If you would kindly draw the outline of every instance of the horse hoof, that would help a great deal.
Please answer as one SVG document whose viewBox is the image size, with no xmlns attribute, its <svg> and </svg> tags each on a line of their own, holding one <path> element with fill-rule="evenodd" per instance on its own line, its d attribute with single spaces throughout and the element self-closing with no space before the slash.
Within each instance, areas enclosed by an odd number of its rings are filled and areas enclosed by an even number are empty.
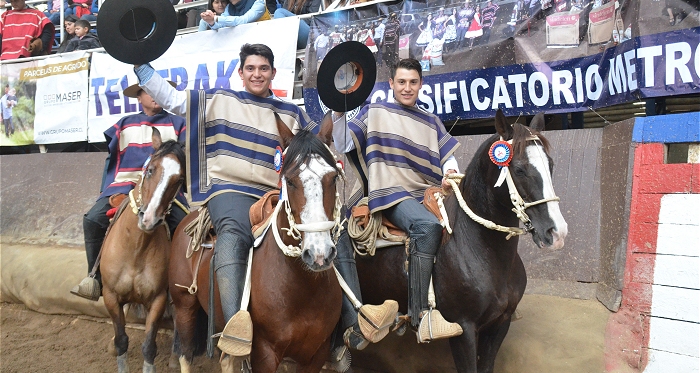
<svg viewBox="0 0 700 373">
<path fill-rule="evenodd" d="M 148 362 L 144 361 L 143 366 L 142 373 L 156 373 L 156 369 L 154 365 L 155 364 L 146 363 Z"/>
<path fill-rule="evenodd" d="M 108 343 L 107 348 L 107 352 L 112 356 L 116 357 L 117 355 L 117 354 L 114 343 L 114 337 L 112 337 Z"/>
<path fill-rule="evenodd" d="M 125 352 L 125 353 L 121 355 L 116 357 L 118 369 L 118 373 L 129 373 L 128 360 L 127 352 Z"/>
</svg>

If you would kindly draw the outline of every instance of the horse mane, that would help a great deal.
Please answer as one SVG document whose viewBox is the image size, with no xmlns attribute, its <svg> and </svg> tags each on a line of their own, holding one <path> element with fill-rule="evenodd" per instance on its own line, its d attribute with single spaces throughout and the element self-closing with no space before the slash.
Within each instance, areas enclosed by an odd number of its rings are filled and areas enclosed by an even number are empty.
<svg viewBox="0 0 700 373">
<path fill-rule="evenodd" d="M 522 155 L 527 145 L 526 138 L 532 135 L 540 135 L 539 132 L 532 129 L 521 124 L 517 122 L 513 124 L 513 149 L 514 155 Z M 539 136 L 539 139 L 543 146 L 546 154 L 549 154 L 549 149 L 550 145 L 548 140 L 542 136 Z"/>
<path fill-rule="evenodd" d="M 323 160 L 333 167 L 340 174 L 335 158 L 326 145 L 313 133 L 307 130 L 300 130 L 293 138 L 286 150 L 285 159 L 281 173 L 282 176 L 287 176 L 296 173 L 302 164 L 306 164 L 309 160 L 311 156 L 316 154 L 321 156 Z"/>
<path fill-rule="evenodd" d="M 152 154 L 152 159 L 156 159 L 165 156 L 169 154 L 173 154 L 177 159 L 181 166 L 184 167 L 186 158 L 185 157 L 184 146 L 180 143 L 174 140 L 169 140 L 162 143 L 160 147 Z"/>
</svg>

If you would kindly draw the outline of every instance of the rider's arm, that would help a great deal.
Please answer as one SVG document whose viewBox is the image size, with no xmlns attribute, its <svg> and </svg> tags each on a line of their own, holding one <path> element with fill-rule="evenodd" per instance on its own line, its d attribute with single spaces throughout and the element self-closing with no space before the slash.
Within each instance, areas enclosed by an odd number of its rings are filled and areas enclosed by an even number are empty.
<svg viewBox="0 0 700 373">
<path fill-rule="evenodd" d="M 184 116 L 187 111 L 187 93 L 183 91 L 179 91 L 170 85 L 166 80 L 156 73 L 149 63 L 144 65 L 139 65 L 134 67 L 134 72 L 138 78 L 140 87 L 154 99 L 160 106 L 174 114 Z"/>
<path fill-rule="evenodd" d="M 445 162 L 442 166 L 443 174 L 443 175 L 447 175 L 448 171 L 452 170 L 454 172 L 450 172 L 448 173 L 458 172 L 459 168 L 458 162 L 454 156 L 455 155 L 451 155 Z"/>
<path fill-rule="evenodd" d="M 250 9 L 240 16 L 234 16 L 226 15 L 216 16 L 214 25 L 210 25 L 211 29 L 215 30 L 224 27 L 233 27 L 241 24 L 245 24 L 254 22 L 261 18 L 265 12 L 265 1 L 261 0 L 256 0 Z"/>
<path fill-rule="evenodd" d="M 340 113 L 332 112 L 333 125 L 333 129 L 332 133 L 335 147 L 338 152 L 342 154 L 351 151 L 355 149 L 355 145 L 354 143 L 346 122 L 344 113 Z"/>
</svg>

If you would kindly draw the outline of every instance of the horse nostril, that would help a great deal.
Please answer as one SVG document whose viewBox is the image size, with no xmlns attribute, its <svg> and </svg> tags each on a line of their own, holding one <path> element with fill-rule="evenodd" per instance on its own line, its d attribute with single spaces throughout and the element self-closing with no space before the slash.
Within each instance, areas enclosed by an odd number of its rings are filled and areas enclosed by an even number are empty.
<svg viewBox="0 0 700 373">
<path fill-rule="evenodd" d="M 314 261 L 312 255 L 309 250 L 303 250 L 301 256 L 303 261 L 308 264 L 312 264 Z"/>
<path fill-rule="evenodd" d="M 330 251 L 330 253 L 327 258 L 327 262 L 329 263 L 333 261 L 336 258 L 337 254 L 337 250 L 335 246 L 331 246 Z"/>
</svg>

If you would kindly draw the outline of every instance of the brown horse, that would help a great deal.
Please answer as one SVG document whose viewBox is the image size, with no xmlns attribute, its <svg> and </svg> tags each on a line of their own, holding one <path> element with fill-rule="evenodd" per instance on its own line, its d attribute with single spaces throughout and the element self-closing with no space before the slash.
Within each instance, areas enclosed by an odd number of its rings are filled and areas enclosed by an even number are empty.
<svg viewBox="0 0 700 373">
<path fill-rule="evenodd" d="M 297 372 L 319 372 L 330 352 L 330 337 L 340 315 L 341 301 L 341 289 L 332 266 L 336 251 L 330 232 L 339 227 L 339 204 L 336 182 L 342 173 L 328 147 L 332 134 L 332 122 L 328 120 L 323 122 L 318 137 L 307 131 L 301 131 L 295 136 L 279 118 L 277 122 L 281 145 L 285 149 L 284 164 L 281 170 L 282 199 L 278 204 L 278 213 L 253 255 L 251 273 L 250 313 L 253 324 L 252 351 L 250 357 L 252 369 L 257 373 L 275 372 L 284 357 L 289 357 L 299 364 Z M 219 300 L 218 286 L 214 285 L 214 313 L 209 307 L 209 291 L 211 250 L 193 254 L 191 260 L 186 258 L 186 251 L 191 238 L 184 233 L 184 227 L 195 219 L 197 212 L 193 212 L 182 221 L 174 235 L 169 275 L 170 288 L 175 310 L 175 327 L 181 345 L 180 362 L 182 372 L 188 372 L 198 343 L 196 339 L 203 309 L 210 317 L 214 316 L 216 330 L 221 331 L 225 325 Z M 198 290 L 192 294 L 181 284 L 192 284 L 195 271 Z M 225 364 L 227 359 L 222 359 L 222 370 L 233 369 L 232 364 Z M 295 231 L 297 239 L 287 234 Z"/>
<path fill-rule="evenodd" d="M 511 317 L 523 295 L 527 280 L 524 266 L 517 252 L 518 234 L 531 233 L 534 241 L 539 247 L 555 250 L 563 247 L 568 228 L 559 209 L 558 199 L 554 192 L 551 175 L 553 163 L 548 153 L 548 141 L 539 133 L 544 127 L 543 115 L 535 116 L 529 129 L 519 124 L 509 125 L 499 109 L 495 123 L 498 134 L 491 137 L 479 147 L 458 186 L 458 193 L 451 194 L 445 200 L 445 207 L 453 233 L 447 242 L 438 250 L 433 277 L 437 307 L 446 319 L 460 324 L 464 334 L 449 339 L 452 353 L 458 373 L 489 373 L 493 371 L 496 355 L 509 328 Z M 396 299 L 401 306 L 400 311 L 406 313 L 408 277 L 404 269 L 407 254 L 402 246 L 377 250 L 375 257 L 359 256 L 357 262 L 363 300 L 370 303 L 386 299 Z M 511 142 L 512 161 L 505 170 L 511 174 L 502 185 L 498 182 L 502 171 L 489 157 L 490 146 L 501 139 Z M 516 228 L 522 220 L 526 229 Z M 518 211 L 520 218 L 512 211 Z M 509 237 L 511 231 L 516 237 Z"/>
<path fill-rule="evenodd" d="M 146 323 L 146 337 L 141 348 L 144 359 L 143 372 L 156 372 L 153 364 L 157 349 L 155 341 L 158 329 L 158 322 L 164 313 L 167 303 L 167 266 L 170 242 L 168 228 L 164 221 L 166 215 L 184 179 L 184 151 L 182 145 L 173 140 L 162 143 L 159 131 L 153 128 L 152 144 L 155 150 L 148 163 L 144 167 L 143 174 L 136 187 L 122 204 L 119 214 L 107 233 L 102 248 L 100 269 L 102 274 L 104 303 L 112 319 L 115 333 L 114 344 L 117 355 L 118 373 L 129 372 L 127 361 L 128 337 L 125 332 L 125 318 L 123 307 L 126 303 L 143 304 L 147 310 Z"/>
</svg>

